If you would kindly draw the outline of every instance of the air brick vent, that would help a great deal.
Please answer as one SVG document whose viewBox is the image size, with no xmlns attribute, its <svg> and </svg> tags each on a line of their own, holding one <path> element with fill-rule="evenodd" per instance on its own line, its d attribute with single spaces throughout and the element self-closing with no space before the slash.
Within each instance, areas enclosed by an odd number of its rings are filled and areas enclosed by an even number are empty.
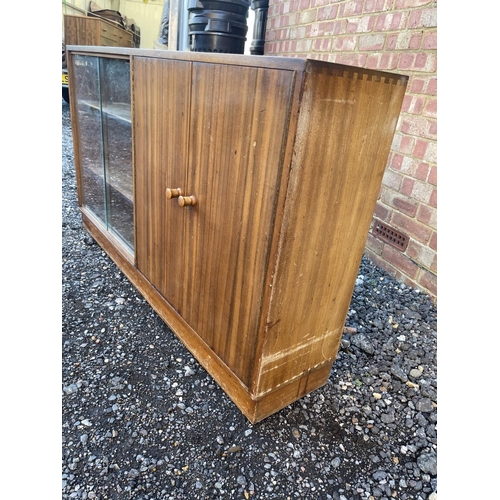
<svg viewBox="0 0 500 500">
<path fill-rule="evenodd" d="M 375 236 L 384 241 L 404 252 L 408 245 L 409 240 L 408 236 L 380 221 L 374 220 L 372 232 Z"/>
</svg>

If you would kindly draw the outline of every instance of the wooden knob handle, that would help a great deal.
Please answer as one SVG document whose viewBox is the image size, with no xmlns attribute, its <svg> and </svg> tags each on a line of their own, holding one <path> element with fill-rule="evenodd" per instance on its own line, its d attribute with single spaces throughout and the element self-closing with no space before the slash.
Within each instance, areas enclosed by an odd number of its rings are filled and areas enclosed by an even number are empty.
<svg viewBox="0 0 500 500">
<path fill-rule="evenodd" d="M 166 193 L 167 199 L 169 199 L 176 198 L 183 194 L 180 188 L 170 189 L 172 188 L 168 188 L 166 189 Z"/>
<path fill-rule="evenodd" d="M 181 196 L 178 198 L 178 202 L 181 207 L 190 206 L 194 206 L 196 203 L 196 198 L 193 196 Z"/>
</svg>

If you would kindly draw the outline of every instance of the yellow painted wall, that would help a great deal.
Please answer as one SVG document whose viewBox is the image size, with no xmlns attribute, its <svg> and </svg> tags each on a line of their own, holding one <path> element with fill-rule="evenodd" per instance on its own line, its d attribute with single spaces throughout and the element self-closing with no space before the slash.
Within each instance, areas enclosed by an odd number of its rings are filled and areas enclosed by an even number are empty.
<svg viewBox="0 0 500 500">
<path fill-rule="evenodd" d="M 93 0 L 97 5 L 103 9 L 107 9 L 118 10 L 123 16 L 133 19 L 139 27 L 141 32 L 141 48 L 153 48 L 154 42 L 158 36 L 163 8 L 164 0 L 133 0 Z M 83 15 L 88 9 L 90 0 L 62 0 L 62 14 L 77 15 Z"/>
<path fill-rule="evenodd" d="M 146 2 L 143 0 L 120 0 L 120 13 L 128 18 L 132 18 L 140 28 L 141 36 L 141 42 L 140 47 L 149 49 L 154 48 L 154 42 L 158 37 L 163 9 L 164 4 L 163 0 L 149 0 Z"/>
<path fill-rule="evenodd" d="M 140 47 L 149 49 L 154 48 L 159 33 L 161 20 L 163 12 L 164 0 L 94 0 L 99 7 L 106 9 L 118 10 L 123 16 L 133 19 L 140 29 L 141 39 Z M 89 0 L 62 0 L 62 14 L 76 15 L 83 14 L 83 11 L 88 10 Z M 253 34 L 254 12 L 250 9 L 247 23 L 248 27 L 247 40 L 245 48 L 245 53 L 250 54 L 249 49 Z"/>
</svg>

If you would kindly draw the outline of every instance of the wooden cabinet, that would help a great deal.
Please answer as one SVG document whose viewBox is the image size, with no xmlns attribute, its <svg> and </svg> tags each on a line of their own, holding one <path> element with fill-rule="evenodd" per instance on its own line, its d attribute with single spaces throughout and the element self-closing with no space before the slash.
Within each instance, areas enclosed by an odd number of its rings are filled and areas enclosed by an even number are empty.
<svg viewBox="0 0 500 500">
<path fill-rule="evenodd" d="M 89 45 L 100 46 L 123 47 L 133 47 L 133 34 L 117 25 L 103 19 L 92 17 L 68 15 L 64 15 L 64 35 L 66 45 Z"/>
<path fill-rule="evenodd" d="M 69 47 L 69 62 L 74 65 L 78 57 L 126 57 L 130 64 L 133 171 L 134 239 L 132 258 L 103 224 L 97 224 L 93 210 L 80 201 L 84 225 L 252 423 L 264 418 L 327 382 L 337 351 L 407 83 L 405 76 L 304 59 L 129 49 L 90 49 L 85 55 L 79 47 Z M 79 126 L 78 91 L 72 97 L 76 165 L 79 181 L 82 176 L 82 132 Z M 79 190 L 81 201 L 86 194 Z"/>
</svg>

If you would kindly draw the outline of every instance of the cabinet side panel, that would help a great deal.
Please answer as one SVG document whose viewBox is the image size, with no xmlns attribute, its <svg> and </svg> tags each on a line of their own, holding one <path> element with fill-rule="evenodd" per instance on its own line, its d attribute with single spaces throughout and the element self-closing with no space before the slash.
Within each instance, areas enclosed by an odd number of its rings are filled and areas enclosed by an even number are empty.
<svg viewBox="0 0 500 500">
<path fill-rule="evenodd" d="M 184 284 L 184 212 L 175 199 L 167 199 L 166 188 L 185 188 L 186 175 L 187 139 L 189 107 L 190 63 L 138 57 L 132 58 L 134 127 L 136 212 L 136 251 L 138 268 L 151 283 L 177 311 L 181 312 L 181 301 Z"/>
<path fill-rule="evenodd" d="M 188 243 L 185 266 L 188 271 L 183 304 L 183 316 L 187 322 L 241 380 L 248 386 L 252 368 L 273 224 L 281 174 L 282 162 L 294 77 L 293 71 L 224 65 L 193 63 L 188 194 L 196 197 L 197 205 L 186 209 L 186 239 Z"/>
<path fill-rule="evenodd" d="M 347 312 L 391 144 L 399 115 L 406 85 L 406 78 L 375 75 L 363 69 L 326 69 L 311 63 L 308 67 L 300 115 L 276 266 L 260 364 L 257 370 L 256 395 L 261 395 L 297 379 L 316 367 L 331 362 L 336 356 Z"/>
</svg>

